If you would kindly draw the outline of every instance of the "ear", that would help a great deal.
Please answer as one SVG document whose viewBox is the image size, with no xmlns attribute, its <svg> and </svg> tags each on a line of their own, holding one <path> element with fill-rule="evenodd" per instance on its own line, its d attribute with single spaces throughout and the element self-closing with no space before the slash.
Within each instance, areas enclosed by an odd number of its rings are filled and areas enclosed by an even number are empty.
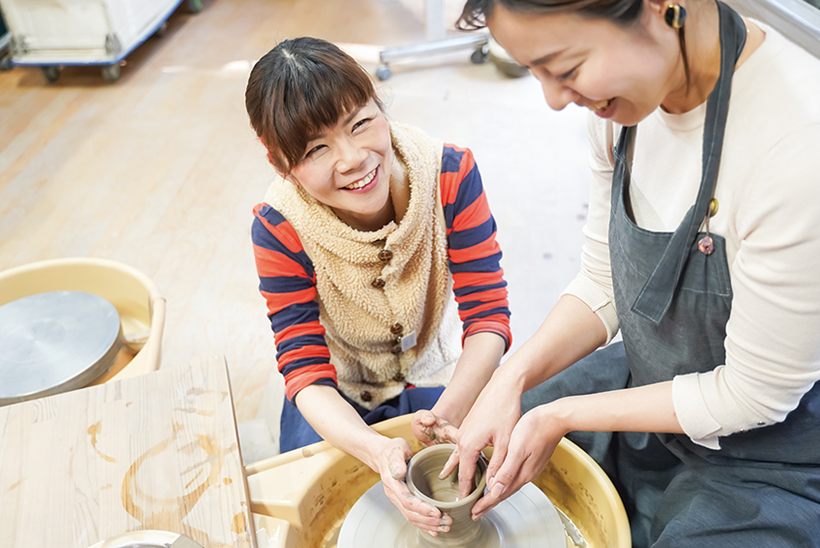
<svg viewBox="0 0 820 548">
<path fill-rule="evenodd" d="M 653 16 L 659 17 L 663 20 L 664 13 L 666 9 L 674 0 L 644 0 L 644 8 L 649 10 Z M 678 4 L 684 5 L 684 1 L 677 1 Z"/>
</svg>

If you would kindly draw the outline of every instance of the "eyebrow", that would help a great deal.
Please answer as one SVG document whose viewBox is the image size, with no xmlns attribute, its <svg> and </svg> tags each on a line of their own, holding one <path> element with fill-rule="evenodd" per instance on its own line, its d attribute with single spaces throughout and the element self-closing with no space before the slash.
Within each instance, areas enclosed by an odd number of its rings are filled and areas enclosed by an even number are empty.
<svg viewBox="0 0 820 548">
<path fill-rule="evenodd" d="M 345 125 L 349 124 L 358 114 L 364 107 L 366 105 L 361 105 L 353 111 L 351 112 L 349 116 L 345 119 L 344 124 Z"/>
<path fill-rule="evenodd" d="M 555 52 L 540 57 L 529 63 L 529 66 L 536 66 L 546 64 L 550 62 L 560 55 L 566 51 L 567 49 Z"/>
<path fill-rule="evenodd" d="M 352 111 L 346 119 L 342 125 L 346 125 L 350 123 L 359 113 L 367 104 L 364 104 Z M 309 135 L 307 141 L 307 145 L 313 144 L 312 142 L 322 138 L 325 132 L 320 132 L 314 135 Z"/>
</svg>

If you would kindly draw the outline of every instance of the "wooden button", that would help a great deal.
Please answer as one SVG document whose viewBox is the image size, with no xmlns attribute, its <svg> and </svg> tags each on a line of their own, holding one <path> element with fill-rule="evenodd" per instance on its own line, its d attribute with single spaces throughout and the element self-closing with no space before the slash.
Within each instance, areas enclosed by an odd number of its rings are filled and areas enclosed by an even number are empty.
<svg viewBox="0 0 820 548">
<path fill-rule="evenodd" d="M 378 254 L 378 258 L 382 261 L 386 262 L 391 260 L 393 256 L 393 253 L 389 250 L 384 249 L 386 250 L 381 250 Z"/>
<path fill-rule="evenodd" d="M 394 375 L 393 380 L 393 381 L 398 382 L 402 382 L 404 381 L 404 377 L 402 373 L 400 372 L 398 372 Z"/>
<path fill-rule="evenodd" d="M 400 353 L 402 350 L 400 342 L 399 344 L 394 345 L 391 349 L 391 353 L 396 354 Z"/>
<path fill-rule="evenodd" d="M 371 392 L 367 391 L 363 391 L 360 393 L 360 397 L 364 402 L 368 402 L 372 400 L 372 396 Z"/>
<path fill-rule="evenodd" d="M 390 329 L 391 333 L 397 335 L 402 333 L 403 331 L 403 326 L 399 323 L 397 323 L 390 327 Z"/>
<path fill-rule="evenodd" d="M 381 278 L 376 278 L 371 284 L 374 288 L 378 289 L 382 289 L 385 285 L 385 281 Z"/>
</svg>

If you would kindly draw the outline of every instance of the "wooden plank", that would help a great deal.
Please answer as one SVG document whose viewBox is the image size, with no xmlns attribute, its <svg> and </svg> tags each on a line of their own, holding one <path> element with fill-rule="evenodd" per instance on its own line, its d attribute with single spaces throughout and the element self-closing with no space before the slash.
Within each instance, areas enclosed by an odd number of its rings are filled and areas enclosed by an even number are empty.
<svg viewBox="0 0 820 548">
<path fill-rule="evenodd" d="M 0 538 L 4 547 L 58 546 L 68 548 L 84 548 L 104 539 L 129 531 L 153 529 L 185 534 L 207 548 L 252 548 L 255 544 L 247 490 L 239 448 L 230 386 L 225 360 L 221 357 L 201 360 L 146 375 L 0 408 Z"/>
</svg>

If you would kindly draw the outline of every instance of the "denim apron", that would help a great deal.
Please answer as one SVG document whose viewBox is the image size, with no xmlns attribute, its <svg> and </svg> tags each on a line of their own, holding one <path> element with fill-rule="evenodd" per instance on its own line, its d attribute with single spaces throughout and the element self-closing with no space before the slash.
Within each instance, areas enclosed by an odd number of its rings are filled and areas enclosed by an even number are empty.
<svg viewBox="0 0 820 548">
<path fill-rule="evenodd" d="M 674 233 L 652 232 L 638 227 L 629 216 L 630 151 L 636 127 L 624 127 L 615 148 L 609 240 L 614 295 L 623 342 L 599 351 L 522 397 L 522 410 L 570 393 L 587 393 L 667 381 L 681 374 L 710 371 L 725 362 L 724 339 L 733 297 L 723 237 L 698 231 L 708 212 L 719 164 L 734 67 L 745 42 L 746 31 L 742 18 L 720 1 L 721 74 L 708 100 L 704 127 L 702 180 L 696 201 Z M 720 438 L 721 450 L 712 450 L 694 443 L 685 435 L 634 433 L 579 433 L 573 437 L 602 465 L 617 486 L 630 516 L 634 546 L 739 547 L 820 546 L 820 386 L 814 386 L 784 422 Z M 698 245 L 711 236 L 712 246 Z"/>
</svg>

